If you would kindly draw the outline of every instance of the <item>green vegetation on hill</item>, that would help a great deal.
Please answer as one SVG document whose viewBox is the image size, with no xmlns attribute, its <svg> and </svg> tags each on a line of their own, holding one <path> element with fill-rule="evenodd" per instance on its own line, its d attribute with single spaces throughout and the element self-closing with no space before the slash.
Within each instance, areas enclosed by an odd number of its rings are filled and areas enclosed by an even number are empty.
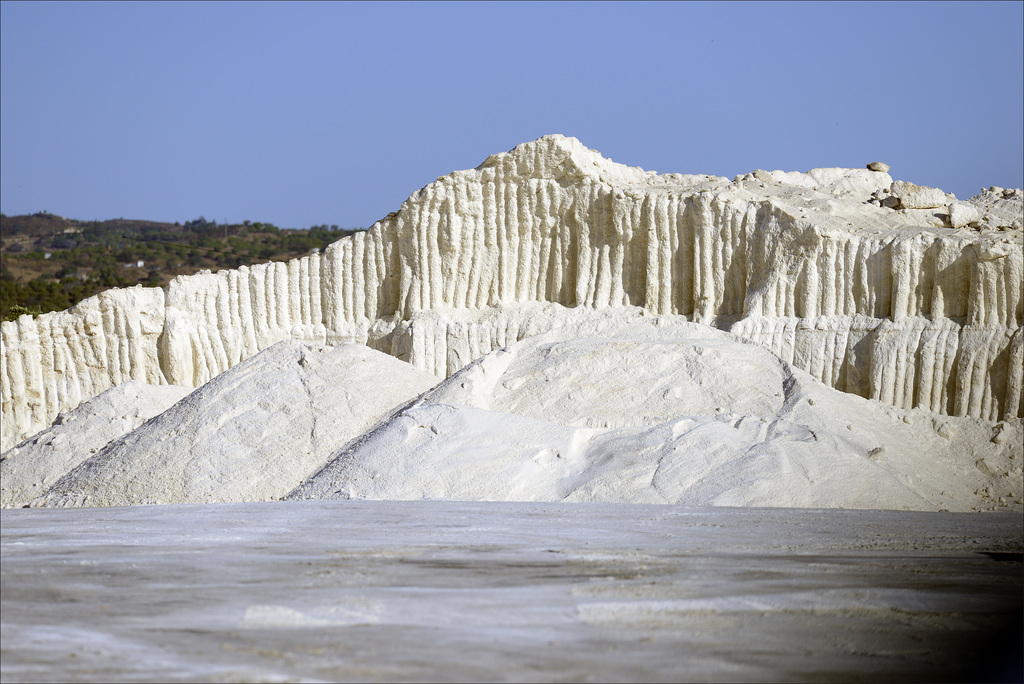
<svg viewBox="0 0 1024 684">
<path fill-rule="evenodd" d="M 84 299 L 110 288 L 137 285 L 161 287 L 178 275 L 189 275 L 203 269 L 214 271 L 270 261 L 284 261 L 322 250 L 332 243 L 357 231 L 325 225 L 296 230 L 282 229 L 268 223 L 219 224 L 201 217 L 196 220 L 173 224 L 139 220 L 78 221 L 44 213 L 10 217 L 0 214 L 0 319 L 11 320 L 25 313 L 35 314 L 66 309 Z"/>
</svg>

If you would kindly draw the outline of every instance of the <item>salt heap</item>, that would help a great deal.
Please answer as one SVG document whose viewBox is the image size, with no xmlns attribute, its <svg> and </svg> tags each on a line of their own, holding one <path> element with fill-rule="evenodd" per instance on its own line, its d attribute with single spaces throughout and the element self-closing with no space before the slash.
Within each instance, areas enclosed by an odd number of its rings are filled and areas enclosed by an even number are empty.
<svg viewBox="0 0 1024 684">
<path fill-rule="evenodd" d="M 893 180 L 885 168 L 755 172 L 734 178 L 648 172 L 612 162 L 570 137 L 547 136 L 430 183 L 370 229 L 302 259 L 177 278 L 165 289 L 110 290 L 67 310 L 0 326 L 1 448 L 5 450 L 50 425 L 58 415 L 127 380 L 204 389 L 79 465 L 38 502 L 56 504 L 272 499 L 303 483 L 293 496 L 508 496 L 481 482 L 473 485 L 419 481 L 412 471 L 428 462 L 440 473 L 467 454 L 464 434 L 502 434 L 517 424 L 501 454 L 523 498 L 566 496 L 595 499 L 944 508 L 1020 507 L 1020 425 L 1024 410 L 1024 268 L 1021 192 L 994 188 L 962 202 L 940 190 Z M 294 366 L 342 343 L 357 343 L 461 384 L 443 384 L 388 421 L 383 402 L 359 430 L 280 445 L 292 451 L 277 464 L 270 443 L 235 433 L 236 416 L 258 416 L 247 425 L 276 424 L 279 406 L 293 406 L 296 426 L 322 425 L 332 409 L 347 417 L 352 408 L 326 389 L 321 406 L 311 409 Z M 677 454 L 697 450 L 722 455 L 703 480 L 631 487 L 596 474 L 597 462 L 626 467 L 621 454 L 636 452 L 638 474 L 657 462 L 662 473 L 697 467 Z M 410 431 L 407 452 L 419 455 L 390 472 L 367 445 L 401 445 L 407 418 L 434 426 L 451 444 L 420 444 Z M 581 455 L 563 478 L 541 469 L 533 486 L 512 472 L 546 449 Z M 428 388 L 425 381 L 388 400 L 400 404 Z M 284 384 L 279 405 L 252 398 L 274 395 L 274 376 Z M 527 340 L 542 333 L 553 347 L 535 350 Z M 284 340 L 294 345 L 257 361 L 258 355 Z M 805 483 L 789 477 L 796 467 L 817 473 Z M 356 467 L 379 473 L 374 484 L 354 476 Z M 325 465 L 319 480 L 308 475 L 342 452 L 352 458 Z M 182 445 L 199 458 L 194 464 L 174 453 Z M 844 499 L 838 473 L 852 479 Z M 160 465 L 138 453 L 164 454 Z M 827 455 L 834 477 L 820 474 Z M 191 444 L 170 437 L 194 434 Z M 500 367 L 501 384 L 488 384 Z"/>
<path fill-rule="evenodd" d="M 105 447 L 109 443 L 144 424 L 192 392 L 192 388 L 169 385 L 151 385 L 133 380 L 107 390 L 74 410 L 59 414 L 53 425 L 0 456 L 0 507 L 16 507 L 24 505 L 41 494 L 62 476 Z"/>
<path fill-rule="evenodd" d="M 295 499 L 352 498 L 389 499 L 447 498 L 481 500 L 676 503 L 697 505 L 819 507 L 932 510 L 992 510 L 1021 501 L 1021 420 L 991 426 L 972 419 L 943 417 L 928 411 L 895 409 L 832 389 L 761 348 L 730 335 L 674 317 L 650 317 L 637 309 L 566 325 L 489 354 L 461 370 L 345 449 L 289 497 Z"/>
<path fill-rule="evenodd" d="M 48 426 L 57 415 L 128 379 L 196 387 L 278 341 L 293 339 L 317 345 L 358 342 L 407 360 L 430 374 L 455 373 L 452 348 L 488 353 L 523 327 L 508 318 L 504 330 L 408 328 L 415 313 L 444 308 L 476 310 L 534 301 L 601 310 L 637 305 L 653 313 L 681 315 L 753 340 L 832 387 L 903 408 L 924 407 L 940 413 L 996 420 L 1024 416 L 1024 257 L 1020 190 L 991 189 L 962 203 L 942 191 L 896 182 L 883 170 L 824 168 L 803 173 L 761 170 L 735 178 L 648 172 L 612 162 L 573 139 L 554 134 L 490 157 L 476 169 L 451 173 L 413 194 L 401 207 L 366 231 L 338 241 L 321 255 L 175 279 L 165 290 L 136 288 L 105 292 L 66 311 L 0 325 L 1 450 Z"/>
<path fill-rule="evenodd" d="M 345 344 L 332 348 L 310 349 L 298 342 L 284 341 L 222 374 L 146 424 L 116 440 L 60 478 L 35 505 L 62 506 L 108 506 L 159 503 L 254 501 L 274 500 L 288 493 L 326 461 L 337 446 L 364 432 L 388 413 L 436 383 L 437 379 L 395 359 L 361 345 Z M 73 430 L 70 443 L 78 436 Z"/>
</svg>

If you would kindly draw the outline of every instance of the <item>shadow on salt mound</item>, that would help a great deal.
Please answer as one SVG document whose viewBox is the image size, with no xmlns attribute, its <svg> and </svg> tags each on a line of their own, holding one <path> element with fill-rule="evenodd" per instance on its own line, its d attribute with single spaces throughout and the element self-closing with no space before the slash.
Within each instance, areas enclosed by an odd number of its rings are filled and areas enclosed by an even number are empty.
<svg viewBox="0 0 1024 684">
<path fill-rule="evenodd" d="M 994 425 L 969 418 L 952 418 L 917 409 L 908 412 L 835 390 L 763 350 L 708 328 L 654 320 L 648 328 L 608 329 L 598 338 L 578 329 L 557 329 L 494 352 L 460 371 L 352 443 L 288 497 L 293 499 L 350 498 L 387 499 L 441 498 L 518 501 L 584 501 L 778 507 L 829 507 L 910 510 L 988 510 L 1020 506 L 1020 421 L 998 424 L 1000 439 L 990 439 Z M 586 426 L 592 420 L 621 427 Z M 665 389 L 684 388 L 678 397 Z M 671 380 L 659 385 L 663 373 Z"/>
<path fill-rule="evenodd" d="M 769 351 L 712 328 L 675 317 L 606 316 L 602 320 L 580 322 L 523 340 L 501 351 L 481 357 L 424 395 L 420 403 L 458 404 L 525 416 L 559 424 L 586 427 L 616 427 L 656 425 L 682 415 L 712 415 L 723 413 L 774 417 L 783 407 L 789 368 Z"/>
<path fill-rule="evenodd" d="M 0 458 L 0 507 L 17 507 L 27 504 L 56 482 L 59 478 L 99 451 L 112 441 L 130 432 L 165 410 L 192 392 L 194 388 L 171 385 L 151 385 L 134 380 L 111 388 L 69 412 L 61 413 L 53 425 L 5 452 Z"/>
<path fill-rule="evenodd" d="M 155 503 L 192 503 L 273 500 L 284 496 L 325 462 L 338 447 L 375 424 L 390 411 L 434 385 L 438 380 L 399 360 L 355 343 L 315 349 L 293 341 L 283 341 L 226 371 L 153 420 L 111 444 L 60 479 L 43 497 L 32 502 L 32 506 L 110 506 Z"/>
</svg>

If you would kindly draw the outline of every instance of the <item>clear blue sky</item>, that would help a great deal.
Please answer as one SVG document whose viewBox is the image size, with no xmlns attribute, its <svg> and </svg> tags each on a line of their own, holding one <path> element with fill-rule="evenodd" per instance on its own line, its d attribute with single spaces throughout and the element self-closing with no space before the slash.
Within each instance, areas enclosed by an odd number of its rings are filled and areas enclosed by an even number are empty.
<svg viewBox="0 0 1024 684">
<path fill-rule="evenodd" d="M 888 162 L 894 177 L 944 189 L 966 199 L 984 186 L 1022 187 L 1024 71 L 1022 3 L 545 3 L 51 3 L 6 1 L 0 10 L 0 210 L 9 215 L 46 211 L 78 219 L 141 218 L 174 222 L 195 219 L 269 221 L 285 228 L 327 224 L 363 228 L 397 208 L 411 193 L 449 171 L 475 167 L 489 155 L 552 132 L 573 136 L 616 161 L 662 172 L 707 173 L 730 177 L 759 168 L 791 170 Z"/>
</svg>

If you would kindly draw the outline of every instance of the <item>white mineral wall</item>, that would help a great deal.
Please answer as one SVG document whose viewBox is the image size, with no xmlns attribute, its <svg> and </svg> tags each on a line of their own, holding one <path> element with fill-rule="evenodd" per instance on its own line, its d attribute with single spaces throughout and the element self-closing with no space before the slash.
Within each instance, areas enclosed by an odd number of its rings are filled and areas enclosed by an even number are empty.
<svg viewBox="0 0 1024 684">
<path fill-rule="evenodd" d="M 472 310 L 534 302 L 593 308 L 638 306 L 659 314 L 679 314 L 755 340 L 832 386 L 902 407 L 923 406 L 940 412 L 994 419 L 1022 415 L 1021 347 L 1023 261 L 1019 232 L 985 234 L 946 227 L 932 209 L 898 211 L 866 204 L 872 193 L 891 186 L 889 174 L 849 169 L 817 169 L 807 173 L 756 172 L 734 182 L 711 176 L 660 175 L 613 163 L 571 138 L 549 136 L 487 159 L 478 169 L 451 173 L 413 194 L 399 210 L 365 232 L 336 242 L 321 255 L 175 279 L 166 290 L 121 289 L 87 300 L 70 310 L 3 324 L 0 376 L 3 385 L 2 450 L 46 426 L 59 413 L 126 379 L 197 386 L 283 338 L 325 345 L 354 340 L 407 359 L 429 373 L 452 373 L 479 355 L 530 331 L 512 316 L 471 324 L 410 323 L 417 313 L 442 308 Z"/>
<path fill-rule="evenodd" d="M 70 310 L 42 315 L 35 319 L 26 314 L 13 322 L 4 322 L 0 331 L 0 389 L 2 393 L 2 443 L 0 449 L 5 450 L 50 424 L 60 411 L 72 409 L 109 388 L 130 380 L 137 380 L 152 384 L 167 384 L 158 360 L 157 343 L 164 324 L 164 292 L 160 289 L 138 287 L 104 292 L 81 302 Z"/>
<path fill-rule="evenodd" d="M 1022 325 L 1022 263 L 1020 246 L 1004 241 L 982 244 L 975 235 L 945 235 L 928 232 L 877 234 L 838 233 L 773 210 L 748 238 L 745 315 L 809 317 L 858 314 L 895 320 L 914 317 L 966 319 L 967 323 L 982 326 L 1016 328 Z"/>
<path fill-rule="evenodd" d="M 729 331 L 770 349 L 776 355 L 832 387 L 902 408 L 923 407 L 939 413 L 994 420 L 1021 415 L 1024 380 L 1022 330 L 962 324 L 953 319 L 904 318 L 897 321 L 859 316 L 763 318 L 754 316 L 738 321 Z"/>
<path fill-rule="evenodd" d="M 393 266 L 389 265 L 393 248 L 392 232 L 385 223 L 378 223 L 372 230 L 335 242 L 322 255 L 316 254 L 287 262 L 270 263 L 176 279 L 168 286 L 165 329 L 160 341 L 160 366 L 169 379 L 198 386 L 232 366 L 283 339 L 294 339 L 313 344 L 333 344 L 352 341 L 372 344 L 379 335 L 389 309 L 394 312 Z"/>
</svg>

